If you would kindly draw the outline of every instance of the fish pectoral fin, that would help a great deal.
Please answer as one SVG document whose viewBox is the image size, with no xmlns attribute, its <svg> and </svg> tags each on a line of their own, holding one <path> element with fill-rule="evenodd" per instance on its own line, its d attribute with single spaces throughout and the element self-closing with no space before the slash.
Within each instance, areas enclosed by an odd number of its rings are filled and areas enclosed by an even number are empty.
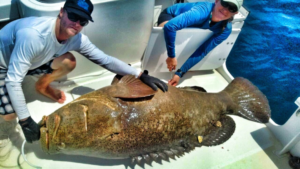
<svg viewBox="0 0 300 169">
<path fill-rule="evenodd" d="M 127 75 L 123 77 L 122 77 L 118 83 L 117 83 L 111 88 L 110 93 L 113 97 L 118 98 L 129 98 L 127 99 L 134 98 L 142 98 L 150 96 L 152 96 L 157 92 L 150 87 L 144 83 L 139 79 L 132 75 Z"/>
<path fill-rule="evenodd" d="M 224 116 L 219 120 L 222 125 L 220 126 L 211 126 L 211 128 L 207 130 L 211 130 L 210 131 L 206 136 L 204 136 L 202 141 L 201 144 L 205 146 L 215 146 L 223 143 L 229 139 L 231 137 L 235 130 L 235 123 L 233 119 L 231 117 L 227 116 Z"/>
</svg>

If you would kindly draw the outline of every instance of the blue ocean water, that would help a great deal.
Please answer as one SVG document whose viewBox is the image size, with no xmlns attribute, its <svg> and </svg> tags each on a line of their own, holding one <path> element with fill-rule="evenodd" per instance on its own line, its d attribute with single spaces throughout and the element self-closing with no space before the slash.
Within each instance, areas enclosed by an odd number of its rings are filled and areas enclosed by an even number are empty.
<svg viewBox="0 0 300 169">
<path fill-rule="evenodd" d="M 244 6 L 250 13 L 236 42 L 227 60 L 227 66 L 230 73 L 235 77 L 241 76 L 247 78 L 257 86 L 268 98 L 272 112 L 271 116 L 274 121 L 279 124 L 284 124 L 297 108 L 295 101 L 300 95 L 300 9 L 300 0 L 259 0 L 255 1 L 249 0 L 244 0 Z"/>
</svg>

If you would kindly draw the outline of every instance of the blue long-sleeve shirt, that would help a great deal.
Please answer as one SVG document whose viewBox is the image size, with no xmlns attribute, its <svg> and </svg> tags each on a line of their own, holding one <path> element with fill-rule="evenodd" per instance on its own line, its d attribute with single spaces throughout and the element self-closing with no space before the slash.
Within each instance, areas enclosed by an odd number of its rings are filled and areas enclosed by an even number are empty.
<svg viewBox="0 0 300 169">
<path fill-rule="evenodd" d="M 210 20 L 210 16 L 215 4 L 208 2 L 199 2 L 195 3 L 182 3 L 176 4 L 167 8 L 166 11 L 167 13 L 172 15 L 174 18 L 169 21 L 164 27 L 164 34 L 168 56 L 168 57 L 175 58 L 175 45 L 176 31 L 180 30 L 187 27 L 195 27 L 203 29 L 207 29 L 211 30 L 214 34 L 195 51 L 182 66 L 181 69 L 182 73 L 186 73 L 189 69 L 199 62 L 203 57 L 218 45 L 224 41 L 231 34 L 232 26 L 231 22 L 228 22 L 224 30 L 222 32 L 223 26 L 224 21 L 218 22 L 211 27 L 209 26 Z M 176 72 L 177 75 L 181 77 L 181 74 Z"/>
</svg>

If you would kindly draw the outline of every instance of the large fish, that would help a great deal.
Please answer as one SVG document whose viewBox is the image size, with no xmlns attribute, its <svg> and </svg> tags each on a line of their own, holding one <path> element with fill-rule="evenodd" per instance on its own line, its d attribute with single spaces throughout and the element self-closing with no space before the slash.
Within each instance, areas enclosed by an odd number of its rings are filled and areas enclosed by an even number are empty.
<svg viewBox="0 0 300 169">
<path fill-rule="evenodd" d="M 131 158 L 139 162 L 143 159 L 148 160 L 155 159 L 159 156 L 163 158 L 181 154 L 197 147 L 218 145 L 229 139 L 234 132 L 235 128 L 235 123 L 231 117 L 227 116 L 229 114 L 237 115 L 256 122 L 267 123 L 270 117 L 270 110 L 268 102 L 265 96 L 250 82 L 243 78 L 236 78 L 222 91 L 218 93 L 206 93 L 201 87 L 194 87 L 176 88 L 170 85 L 168 92 L 154 91 L 135 77 L 128 75 L 119 80 L 115 78 L 111 85 L 84 95 L 64 106 L 45 118 L 41 122 L 41 138 L 40 140 L 43 150 L 51 154 L 56 153 L 60 153 L 117 159 L 126 158 Z"/>
</svg>

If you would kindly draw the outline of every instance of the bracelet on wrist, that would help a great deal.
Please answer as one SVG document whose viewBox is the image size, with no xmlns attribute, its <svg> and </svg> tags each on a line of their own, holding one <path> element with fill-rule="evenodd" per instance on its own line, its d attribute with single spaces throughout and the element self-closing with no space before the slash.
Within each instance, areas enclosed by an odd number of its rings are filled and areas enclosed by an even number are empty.
<svg viewBox="0 0 300 169">
<path fill-rule="evenodd" d="M 180 78 L 184 76 L 182 75 L 186 74 L 180 70 L 182 69 L 178 69 L 175 74 L 179 76 Z"/>
</svg>

